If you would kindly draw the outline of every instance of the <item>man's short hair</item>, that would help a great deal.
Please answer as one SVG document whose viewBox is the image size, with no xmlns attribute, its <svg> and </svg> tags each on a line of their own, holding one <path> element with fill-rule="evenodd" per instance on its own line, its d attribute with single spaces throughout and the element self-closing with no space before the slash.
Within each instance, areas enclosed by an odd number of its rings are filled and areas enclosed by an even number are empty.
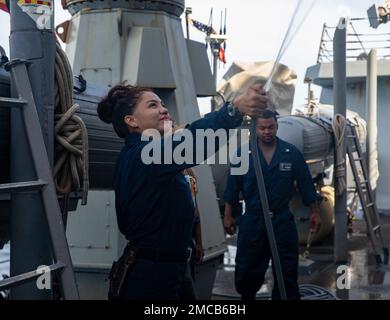
<svg viewBox="0 0 390 320">
<path fill-rule="evenodd" d="M 277 123 L 277 113 L 273 111 L 266 109 L 266 110 L 262 112 L 262 114 L 257 118 L 264 119 L 268 119 L 273 118 Z"/>
</svg>

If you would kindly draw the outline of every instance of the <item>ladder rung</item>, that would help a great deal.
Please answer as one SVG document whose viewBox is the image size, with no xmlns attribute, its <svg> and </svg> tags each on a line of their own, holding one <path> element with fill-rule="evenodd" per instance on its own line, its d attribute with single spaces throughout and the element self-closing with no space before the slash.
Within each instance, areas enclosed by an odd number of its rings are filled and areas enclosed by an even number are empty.
<svg viewBox="0 0 390 320">
<path fill-rule="evenodd" d="M 5 279 L 0 281 L 0 291 L 2 291 L 25 283 L 33 280 L 39 277 L 42 273 L 38 273 L 38 269 L 36 270 L 25 273 Z M 61 270 L 66 266 L 65 264 L 61 262 L 56 262 L 58 263 L 48 266 L 48 271 L 53 272 L 57 272 Z"/>
<path fill-rule="evenodd" d="M 364 213 L 367 223 L 371 226 L 375 224 L 375 226 L 371 227 L 368 233 L 371 239 L 372 244 L 375 252 L 376 253 L 377 263 L 381 265 L 382 261 L 381 256 L 377 254 L 379 250 L 375 238 L 378 237 L 382 237 L 381 232 L 381 227 L 379 217 L 374 215 L 378 215 L 376 211 L 375 202 L 372 202 L 370 180 L 365 171 L 365 162 L 366 158 L 362 156 L 362 152 L 355 128 L 351 126 L 351 131 L 347 137 L 348 138 L 352 138 L 347 145 L 347 149 L 350 160 L 356 186 Z M 356 157 L 352 152 L 354 146 L 357 153 Z M 359 173 L 358 166 L 360 165 L 362 172 Z M 356 163 L 359 162 L 359 165 Z"/>
<path fill-rule="evenodd" d="M 0 107 L 7 107 L 11 108 L 14 107 L 19 108 L 24 107 L 27 103 L 27 101 L 20 99 L 16 98 L 12 98 L 0 97 Z"/>
<path fill-rule="evenodd" d="M 38 181 L 33 181 L 21 182 L 4 184 L 0 184 L 0 194 L 8 193 L 23 192 L 27 191 L 40 190 L 45 186 L 48 184 L 46 182 L 41 180 L 36 180 Z"/>
</svg>

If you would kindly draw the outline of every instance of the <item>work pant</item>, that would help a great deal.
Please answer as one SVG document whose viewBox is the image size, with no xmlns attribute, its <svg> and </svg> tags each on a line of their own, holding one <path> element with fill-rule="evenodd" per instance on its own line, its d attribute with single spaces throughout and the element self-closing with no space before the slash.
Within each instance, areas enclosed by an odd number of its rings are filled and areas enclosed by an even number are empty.
<svg viewBox="0 0 390 320">
<path fill-rule="evenodd" d="M 133 268 L 127 273 L 121 295 L 121 299 L 130 300 L 178 300 L 180 297 L 180 293 L 182 286 L 186 267 L 186 263 L 163 262 L 144 259 L 137 259 Z"/>
<path fill-rule="evenodd" d="M 180 300 L 185 300 L 187 301 L 196 300 L 196 294 L 195 290 L 194 281 L 191 270 L 191 265 L 192 264 L 188 263 L 183 281 L 183 284 L 180 293 Z"/>
<path fill-rule="evenodd" d="M 241 218 L 238 235 L 237 244 L 235 279 L 236 290 L 241 294 L 243 300 L 248 300 L 255 299 L 256 294 L 263 284 L 265 274 L 268 268 L 271 257 L 271 252 L 268 240 L 264 219 L 262 215 L 244 214 Z M 298 272 L 298 257 L 299 253 L 298 236 L 294 218 L 289 210 L 276 214 L 272 217 L 272 221 L 282 269 L 287 298 L 291 300 L 297 300 L 300 298 L 297 280 Z M 280 298 L 276 277 L 274 271 L 274 285 L 272 295 L 272 299 L 279 300 Z"/>
</svg>

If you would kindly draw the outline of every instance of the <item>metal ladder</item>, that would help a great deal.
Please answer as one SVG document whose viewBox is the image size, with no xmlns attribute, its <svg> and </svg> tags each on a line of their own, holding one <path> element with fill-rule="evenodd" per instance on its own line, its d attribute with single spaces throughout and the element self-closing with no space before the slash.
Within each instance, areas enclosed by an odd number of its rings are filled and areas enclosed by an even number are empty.
<svg viewBox="0 0 390 320">
<path fill-rule="evenodd" d="M 367 226 L 367 232 L 372 244 L 377 263 L 380 264 L 388 264 L 389 260 L 389 249 L 384 244 L 382 233 L 382 228 L 380 218 L 371 186 L 365 157 L 363 156 L 355 125 L 349 124 L 347 128 L 350 128 L 350 133 L 347 137 L 347 151 L 355 181 L 356 187 L 364 214 L 365 219 Z M 384 261 L 382 261 L 381 253 L 383 252 L 384 257 Z M 356 152 L 357 157 L 353 156 Z"/>
<path fill-rule="evenodd" d="M 78 300 L 79 296 L 63 223 L 54 183 L 41 128 L 26 67 L 27 61 L 19 60 L 14 60 L 9 65 L 14 83 L 17 84 L 17 93 L 20 98 L 8 98 L 0 97 L 0 107 L 16 108 L 20 108 L 32 156 L 37 177 L 37 181 L 30 181 L 4 184 L 0 184 L 0 194 L 8 194 L 36 190 L 40 191 L 42 198 L 52 244 L 55 263 L 47 267 L 50 271 L 58 273 L 58 276 L 63 299 Z M 32 281 L 42 275 L 36 270 L 19 275 L 0 281 L 0 291 Z"/>
</svg>

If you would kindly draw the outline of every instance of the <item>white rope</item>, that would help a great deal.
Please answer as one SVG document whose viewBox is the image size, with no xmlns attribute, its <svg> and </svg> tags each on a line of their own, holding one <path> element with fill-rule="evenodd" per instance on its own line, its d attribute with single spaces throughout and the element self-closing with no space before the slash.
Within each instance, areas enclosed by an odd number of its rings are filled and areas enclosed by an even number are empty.
<svg viewBox="0 0 390 320">
<path fill-rule="evenodd" d="M 346 189 L 346 177 L 345 173 L 346 169 L 346 157 L 345 152 L 341 145 L 345 137 L 346 119 L 340 114 L 336 114 L 332 122 L 332 127 L 335 140 L 335 159 L 334 176 L 334 180 L 337 185 L 335 188 L 335 192 L 337 196 L 341 195 Z"/>
</svg>

